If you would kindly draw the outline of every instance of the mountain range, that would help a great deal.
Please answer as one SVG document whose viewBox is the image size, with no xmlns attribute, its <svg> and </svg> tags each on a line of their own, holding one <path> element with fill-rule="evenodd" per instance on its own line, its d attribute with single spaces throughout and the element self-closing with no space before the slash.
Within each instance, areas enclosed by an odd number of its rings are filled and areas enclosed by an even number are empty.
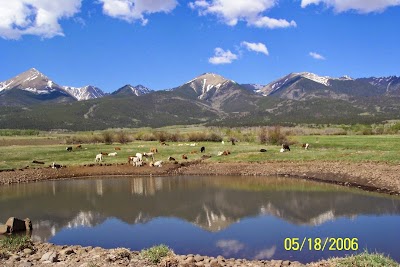
<svg viewBox="0 0 400 267">
<path fill-rule="evenodd" d="M 112 127 L 133 127 L 150 126 L 155 127 L 176 124 L 189 124 L 228 125 L 232 126 L 251 125 L 306 123 L 369 123 L 400 118 L 400 77 L 375 77 L 354 79 L 347 76 L 336 78 L 321 76 L 307 72 L 289 74 L 266 85 L 254 84 L 241 84 L 214 73 L 205 73 L 177 87 L 166 90 L 154 91 L 142 85 L 133 86 L 128 84 L 110 93 L 105 93 L 97 87 L 92 85 L 81 87 L 62 86 L 33 68 L 6 81 L 0 83 L 0 128 L 77 129 L 102 129 Z"/>
</svg>

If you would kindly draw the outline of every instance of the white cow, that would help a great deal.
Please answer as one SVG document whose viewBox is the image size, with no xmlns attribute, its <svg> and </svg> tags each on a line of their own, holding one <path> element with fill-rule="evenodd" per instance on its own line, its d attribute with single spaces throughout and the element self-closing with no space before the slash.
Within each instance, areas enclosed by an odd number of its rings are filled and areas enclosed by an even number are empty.
<svg viewBox="0 0 400 267">
<path fill-rule="evenodd" d="M 108 156 L 116 156 L 117 154 L 117 152 L 111 152 L 113 153 L 109 153 Z"/>
<path fill-rule="evenodd" d="M 154 162 L 154 166 L 157 167 L 162 167 L 162 165 L 163 161 L 161 160 L 159 161 Z"/>
<path fill-rule="evenodd" d="M 101 154 L 97 154 L 95 160 L 95 162 L 102 162 L 103 158 L 103 155 Z"/>
</svg>

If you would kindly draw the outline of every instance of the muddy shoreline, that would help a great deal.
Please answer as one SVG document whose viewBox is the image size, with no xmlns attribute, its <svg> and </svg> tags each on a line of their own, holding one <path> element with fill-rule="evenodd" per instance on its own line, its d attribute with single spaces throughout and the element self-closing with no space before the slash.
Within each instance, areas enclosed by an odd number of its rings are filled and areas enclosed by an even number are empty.
<svg viewBox="0 0 400 267">
<path fill-rule="evenodd" d="M 187 175 L 199 175 L 216 176 L 221 175 L 244 176 L 281 176 L 305 179 L 314 181 L 359 188 L 364 190 L 389 194 L 394 195 L 400 195 L 400 166 L 385 163 L 367 162 L 359 163 L 320 161 L 294 162 L 286 161 L 273 161 L 249 163 L 250 162 L 224 163 L 211 163 L 203 161 L 194 161 L 181 164 L 175 164 L 171 163 L 165 164 L 160 168 L 156 168 L 148 166 L 137 168 L 127 164 L 105 164 L 76 166 L 64 167 L 60 169 L 44 168 L 28 168 L 16 170 L 0 171 L 0 185 L 34 182 L 38 181 L 63 179 L 86 178 L 104 176 L 124 175 L 131 176 L 164 176 Z"/>
</svg>

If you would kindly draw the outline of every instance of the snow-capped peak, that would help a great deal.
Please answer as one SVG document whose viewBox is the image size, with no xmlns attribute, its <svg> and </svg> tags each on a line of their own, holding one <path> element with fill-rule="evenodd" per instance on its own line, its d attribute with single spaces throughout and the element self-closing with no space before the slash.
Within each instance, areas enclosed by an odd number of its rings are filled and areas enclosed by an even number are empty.
<svg viewBox="0 0 400 267">
<path fill-rule="evenodd" d="M 14 88 L 22 90 L 28 91 L 35 94 L 48 94 L 56 90 L 62 90 L 60 86 L 55 83 L 46 76 L 38 71 L 37 69 L 32 68 L 4 82 L 0 83 L 0 91 L 5 90 L 14 89 Z"/>
<path fill-rule="evenodd" d="M 186 83 L 188 85 L 198 94 L 198 99 L 203 99 L 210 90 L 214 89 L 218 90 L 221 86 L 228 82 L 237 83 L 235 82 L 227 79 L 217 74 L 213 73 L 205 73 L 193 79 Z"/>
<path fill-rule="evenodd" d="M 88 86 L 80 87 L 63 86 L 63 89 L 72 96 L 79 101 L 92 99 L 99 98 L 105 96 L 105 94 L 100 88 L 90 85 L 86 85 Z"/>
<path fill-rule="evenodd" d="M 329 86 L 329 80 L 332 79 L 331 77 L 327 76 L 319 76 L 313 73 L 305 72 L 301 72 L 303 73 L 296 73 L 299 75 L 303 77 L 318 83 L 322 84 L 326 86 Z"/>
</svg>

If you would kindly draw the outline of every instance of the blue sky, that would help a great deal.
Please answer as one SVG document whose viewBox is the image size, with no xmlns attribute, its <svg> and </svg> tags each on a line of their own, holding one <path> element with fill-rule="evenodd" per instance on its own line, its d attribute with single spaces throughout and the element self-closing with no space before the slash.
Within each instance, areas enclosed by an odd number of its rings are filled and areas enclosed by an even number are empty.
<svg viewBox="0 0 400 267">
<path fill-rule="evenodd" d="M 107 92 L 113 91 L 126 84 L 141 84 L 156 90 L 176 87 L 205 72 L 214 72 L 241 83 L 255 83 L 266 84 L 291 72 L 309 71 L 319 75 L 360 77 L 400 75 L 400 0 L 189 0 L 15 0 L 0 2 L 0 81 L 8 79 L 32 67 L 36 68 L 61 85 L 78 86 L 95 85 Z"/>
</svg>

